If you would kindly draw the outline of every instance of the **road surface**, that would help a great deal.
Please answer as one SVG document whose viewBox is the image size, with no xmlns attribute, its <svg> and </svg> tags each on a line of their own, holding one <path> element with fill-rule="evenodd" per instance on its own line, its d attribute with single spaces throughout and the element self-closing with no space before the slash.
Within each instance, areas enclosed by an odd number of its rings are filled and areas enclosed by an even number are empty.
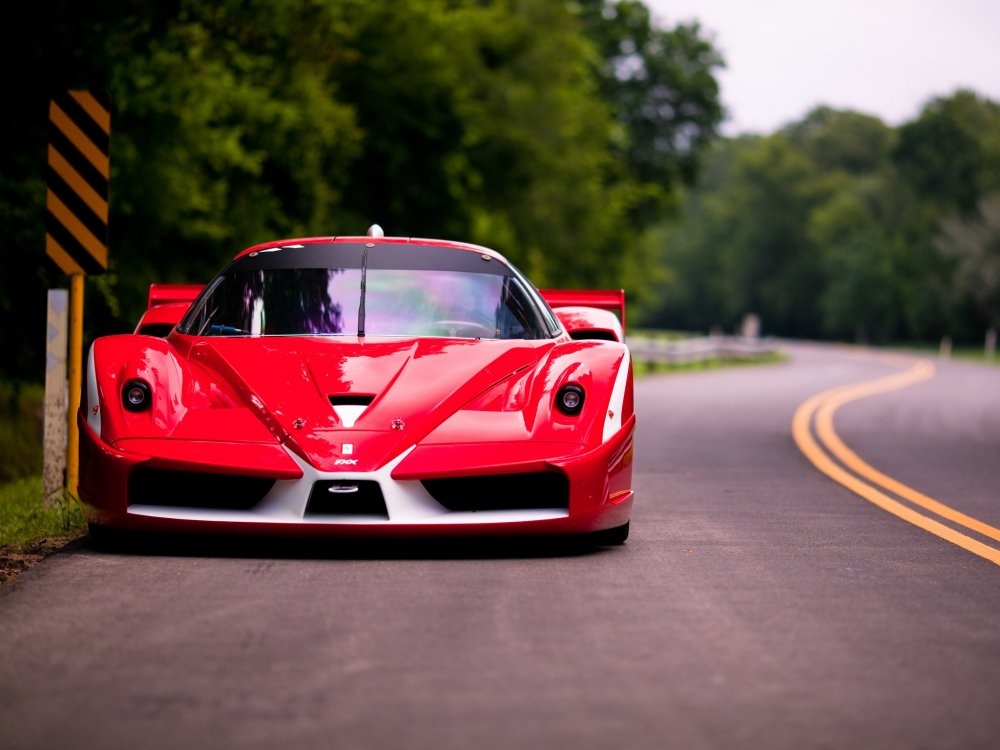
<svg viewBox="0 0 1000 750">
<path fill-rule="evenodd" d="M 99 552 L 81 540 L 0 589 L 0 748 L 546 748 L 790 748 L 1000 748 L 1000 565 L 888 511 L 834 481 L 806 458 L 792 437 L 792 419 L 809 398 L 828 389 L 905 372 L 911 364 L 845 348 L 795 345 L 788 363 L 638 380 L 637 504 L 627 545 L 594 551 L 493 548 L 387 548 L 339 553 L 323 549 L 158 550 L 150 555 Z M 837 434 L 866 464 L 989 529 L 1000 525 L 1000 368 L 936 361 L 929 380 L 841 404 L 832 418 Z M 1000 544 L 935 514 L 936 522 L 990 550 Z"/>
</svg>

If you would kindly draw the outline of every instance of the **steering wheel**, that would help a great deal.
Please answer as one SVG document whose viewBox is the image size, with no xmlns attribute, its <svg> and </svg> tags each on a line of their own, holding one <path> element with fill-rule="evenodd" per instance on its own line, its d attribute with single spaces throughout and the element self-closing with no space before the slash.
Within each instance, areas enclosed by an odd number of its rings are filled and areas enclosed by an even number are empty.
<svg viewBox="0 0 1000 750">
<path fill-rule="evenodd" d="M 489 338 L 496 338 L 498 334 L 495 327 L 490 327 L 484 324 L 472 321 L 458 320 L 438 320 L 434 325 L 440 328 L 450 336 L 460 337 Z"/>
</svg>

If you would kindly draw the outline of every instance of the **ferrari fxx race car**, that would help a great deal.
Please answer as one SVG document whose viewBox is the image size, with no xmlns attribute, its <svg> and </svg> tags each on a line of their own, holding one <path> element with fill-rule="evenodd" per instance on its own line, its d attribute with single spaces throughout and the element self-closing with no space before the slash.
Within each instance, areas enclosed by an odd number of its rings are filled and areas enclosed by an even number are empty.
<svg viewBox="0 0 1000 750">
<path fill-rule="evenodd" d="M 147 309 L 134 334 L 100 337 L 91 345 L 80 413 L 80 493 L 93 530 L 143 530 L 384 537 L 585 534 L 616 544 L 626 540 L 633 501 L 632 472 L 634 424 L 632 368 L 624 337 L 624 292 L 538 290 L 500 254 L 484 247 L 447 241 L 386 237 L 374 226 L 368 236 L 296 239 L 263 244 L 241 252 L 206 287 L 152 285 Z"/>
</svg>

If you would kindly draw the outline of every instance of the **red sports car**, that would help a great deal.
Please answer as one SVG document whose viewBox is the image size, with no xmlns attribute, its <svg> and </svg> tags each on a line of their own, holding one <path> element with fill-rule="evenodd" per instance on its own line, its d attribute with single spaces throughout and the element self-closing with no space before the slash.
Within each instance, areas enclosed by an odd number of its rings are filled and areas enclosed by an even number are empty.
<svg viewBox="0 0 1000 750">
<path fill-rule="evenodd" d="M 205 287 L 152 285 L 149 308 L 134 334 L 101 337 L 90 348 L 85 392 L 79 416 L 81 439 L 80 496 L 86 503 L 92 530 L 153 530 L 382 537 L 587 534 L 604 543 L 622 543 L 627 537 L 632 504 L 633 384 L 629 351 L 623 342 L 624 292 L 538 290 L 505 258 L 488 248 L 447 241 L 386 237 L 374 226 L 368 236 L 296 239 L 258 245 L 239 254 Z"/>
</svg>

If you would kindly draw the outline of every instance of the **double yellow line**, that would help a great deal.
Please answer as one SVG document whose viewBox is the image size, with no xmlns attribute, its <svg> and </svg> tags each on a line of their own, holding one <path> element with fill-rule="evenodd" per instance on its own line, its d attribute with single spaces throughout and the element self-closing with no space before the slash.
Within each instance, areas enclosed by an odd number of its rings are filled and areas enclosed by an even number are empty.
<svg viewBox="0 0 1000 750">
<path fill-rule="evenodd" d="M 934 377 L 934 365 L 929 361 L 886 355 L 891 362 L 907 364 L 907 369 L 885 377 L 833 389 L 814 396 L 800 406 L 793 417 L 792 434 L 797 447 L 815 467 L 835 481 L 883 509 L 914 525 L 995 563 L 1000 565 L 1000 550 L 963 533 L 901 502 L 899 498 L 952 523 L 1000 543 L 1000 530 L 962 513 L 927 496 L 878 471 L 863 460 L 844 443 L 834 429 L 834 413 L 843 405 L 856 400 L 906 388 Z"/>
</svg>

